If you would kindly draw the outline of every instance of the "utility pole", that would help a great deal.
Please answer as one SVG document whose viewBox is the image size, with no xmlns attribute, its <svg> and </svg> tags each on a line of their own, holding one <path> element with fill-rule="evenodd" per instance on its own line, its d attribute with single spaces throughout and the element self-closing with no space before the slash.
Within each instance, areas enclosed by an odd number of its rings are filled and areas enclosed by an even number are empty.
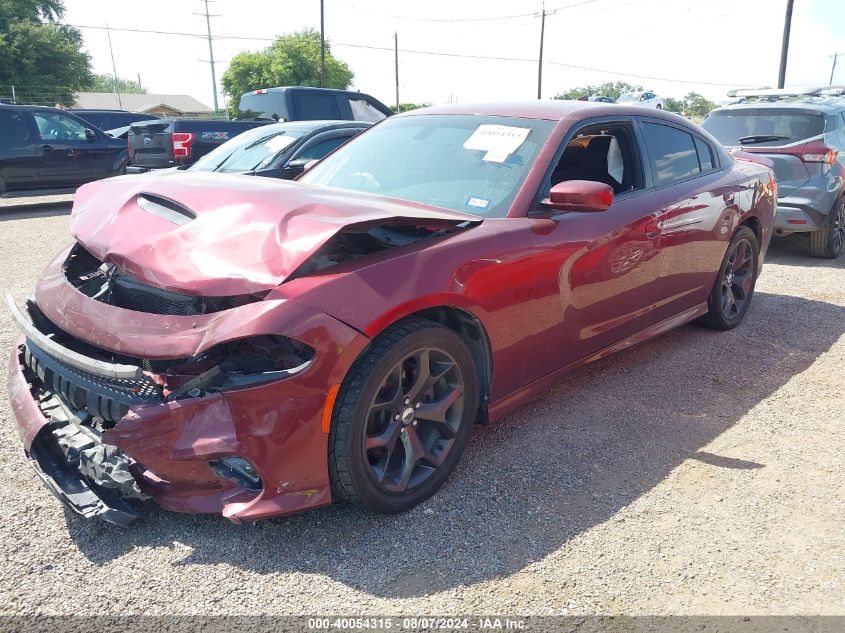
<svg viewBox="0 0 845 633">
<path fill-rule="evenodd" d="M 211 74 L 213 94 L 213 102 L 215 113 L 218 109 L 218 100 L 216 78 L 215 64 L 213 52 L 212 37 L 210 23 L 210 17 L 218 17 L 220 16 L 209 13 L 209 2 L 213 2 L 215 0 L 200 0 L 204 3 L 205 9 L 205 13 L 195 13 L 193 14 L 206 17 L 207 29 L 207 38 L 209 50 L 209 61 L 211 70 Z"/>
<path fill-rule="evenodd" d="M 542 81 L 543 59 L 544 33 L 546 12 L 544 4 L 543 3 L 541 15 L 541 26 L 540 41 L 538 65 L 538 81 L 537 98 L 542 99 Z"/>
<path fill-rule="evenodd" d="M 832 85 L 834 74 L 834 73 L 837 63 L 839 53 L 838 52 L 833 54 L 833 62 L 830 75 L 829 84 L 830 85 Z"/>
<path fill-rule="evenodd" d="M 784 88 L 788 53 L 792 15 L 794 0 L 787 0 L 785 19 L 784 24 L 782 45 L 778 81 L 778 88 Z"/>
<path fill-rule="evenodd" d="M 320 52 L 321 58 L 320 81 L 320 86 L 325 88 L 326 82 L 325 46 L 324 17 L 324 0 L 320 0 Z"/>
<path fill-rule="evenodd" d="M 138 83 L 138 87 L 139 91 L 142 91 L 143 89 L 140 76 L 140 74 L 138 71 L 137 75 Z"/>
<path fill-rule="evenodd" d="M 399 97 L 399 73 L 398 50 L 398 32 L 394 32 L 394 50 L 395 72 L 395 91 L 396 109 L 396 113 L 399 113 L 399 106 L 400 102 Z"/>
<path fill-rule="evenodd" d="M 122 101 L 118 85 L 118 79 L 116 71 L 116 67 L 113 52 L 112 44 L 110 36 L 110 32 L 107 22 L 106 27 L 107 35 L 109 46 L 111 59 L 113 68 L 114 86 L 118 101 L 119 109 L 123 110 L 122 105 Z"/>
</svg>

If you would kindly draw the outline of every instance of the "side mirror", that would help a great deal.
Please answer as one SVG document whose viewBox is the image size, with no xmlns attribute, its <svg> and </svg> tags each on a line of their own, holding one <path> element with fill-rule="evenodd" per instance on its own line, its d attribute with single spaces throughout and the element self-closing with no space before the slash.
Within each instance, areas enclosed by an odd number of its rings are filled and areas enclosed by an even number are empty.
<svg viewBox="0 0 845 633">
<path fill-rule="evenodd" d="M 89 128 L 85 128 L 84 132 L 86 137 L 86 141 L 90 143 L 92 143 L 96 141 L 97 140 L 97 136 L 95 132 L 91 129 Z"/>
<path fill-rule="evenodd" d="M 541 201 L 542 206 L 558 211 L 591 212 L 599 212 L 607 210 L 613 202 L 613 191 L 610 186 L 600 182 L 583 180 L 571 180 L 558 183 L 552 187 L 548 198 Z"/>
</svg>

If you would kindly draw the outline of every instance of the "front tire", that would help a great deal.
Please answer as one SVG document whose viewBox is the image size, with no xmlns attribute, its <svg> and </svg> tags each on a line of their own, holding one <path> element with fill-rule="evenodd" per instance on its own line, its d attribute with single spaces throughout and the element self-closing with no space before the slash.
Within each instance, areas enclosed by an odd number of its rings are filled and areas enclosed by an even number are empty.
<svg viewBox="0 0 845 633">
<path fill-rule="evenodd" d="M 759 246 L 754 231 L 746 226 L 741 226 L 730 242 L 708 300 L 708 312 L 703 318 L 703 323 L 710 328 L 724 331 L 732 329 L 741 322 L 751 302 L 758 272 Z"/>
<path fill-rule="evenodd" d="M 478 410 L 479 390 L 476 368 L 467 346 L 455 332 L 437 323 L 412 317 L 398 323 L 376 338 L 368 351 L 355 363 L 341 386 L 334 409 L 329 440 L 329 473 L 334 496 L 375 512 L 386 513 L 400 512 L 419 504 L 438 490 L 455 467 L 466 445 Z"/>
<path fill-rule="evenodd" d="M 814 257 L 830 259 L 835 259 L 841 254 L 845 240 L 845 195 L 836 201 L 823 229 L 809 234 L 809 244 L 810 254 Z"/>
</svg>

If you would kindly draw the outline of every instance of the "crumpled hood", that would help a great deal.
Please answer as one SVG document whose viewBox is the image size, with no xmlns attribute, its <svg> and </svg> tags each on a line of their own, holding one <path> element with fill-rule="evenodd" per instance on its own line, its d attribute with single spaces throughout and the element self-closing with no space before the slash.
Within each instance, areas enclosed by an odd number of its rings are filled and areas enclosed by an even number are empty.
<svg viewBox="0 0 845 633">
<path fill-rule="evenodd" d="M 193 173 L 118 177 L 85 185 L 77 191 L 70 227 L 74 236 L 93 256 L 116 265 L 129 274 L 155 287 L 192 294 L 222 296 L 254 293 L 276 287 L 337 232 L 348 227 L 364 228 L 385 223 L 439 227 L 480 221 L 480 217 L 363 193 L 250 176 Z"/>
</svg>

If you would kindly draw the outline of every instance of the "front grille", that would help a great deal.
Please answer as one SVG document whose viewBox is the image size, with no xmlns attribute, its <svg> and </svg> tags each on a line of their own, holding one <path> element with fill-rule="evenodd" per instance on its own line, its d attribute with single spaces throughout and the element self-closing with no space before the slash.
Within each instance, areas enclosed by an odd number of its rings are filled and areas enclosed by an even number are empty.
<svg viewBox="0 0 845 633">
<path fill-rule="evenodd" d="M 201 297 L 193 296 L 164 290 L 152 287 L 123 274 L 113 274 L 110 280 L 110 303 L 130 310 L 166 315 L 184 315 L 200 314 L 204 312 L 204 303 Z"/>
<path fill-rule="evenodd" d="M 54 358 L 27 339 L 24 349 L 23 360 L 27 369 L 38 378 L 47 389 L 58 395 L 72 408 L 85 410 L 91 415 L 111 423 L 115 423 L 126 415 L 130 406 L 161 403 L 163 399 L 161 388 L 145 376 L 139 379 L 129 380 L 113 379 L 86 373 L 71 367 Z"/>
</svg>

